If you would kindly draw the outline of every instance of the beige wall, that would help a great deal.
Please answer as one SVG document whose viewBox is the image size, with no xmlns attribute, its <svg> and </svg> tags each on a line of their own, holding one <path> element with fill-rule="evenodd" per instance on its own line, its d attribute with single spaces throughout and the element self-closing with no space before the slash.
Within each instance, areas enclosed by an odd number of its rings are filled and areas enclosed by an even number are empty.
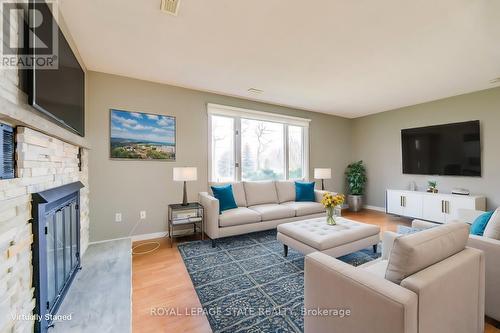
<svg viewBox="0 0 500 333">
<path fill-rule="evenodd" d="M 389 188 L 400 189 L 408 188 L 410 182 L 415 181 L 420 189 L 424 189 L 428 180 L 437 180 L 439 189 L 445 192 L 455 187 L 469 188 L 473 193 L 486 195 L 488 199 L 488 207 L 500 207 L 500 88 L 496 88 L 394 110 L 360 118 L 353 120 L 353 159 L 361 159 L 365 161 L 369 178 L 367 190 L 367 205 L 385 207 L 385 189 Z M 482 178 L 460 177 L 445 177 L 406 175 L 402 175 L 400 129 L 463 121 L 480 120 L 482 135 Z"/>
<path fill-rule="evenodd" d="M 92 192 L 90 206 L 91 222 L 91 240 L 95 241 L 128 236 L 139 218 L 139 211 L 147 210 L 147 219 L 139 224 L 133 234 L 145 234 L 166 231 L 166 220 L 167 204 L 182 201 L 182 184 L 172 182 L 172 167 L 177 166 L 198 166 L 199 180 L 188 184 L 189 200 L 196 200 L 198 191 L 205 191 L 207 187 L 207 120 L 206 103 L 215 103 L 313 119 L 310 125 L 310 168 L 319 167 L 331 167 L 333 171 L 333 179 L 327 182 L 327 188 L 341 191 L 343 187 L 343 171 L 350 160 L 351 150 L 350 141 L 351 121 L 343 118 L 271 105 L 128 78 L 95 72 L 88 72 L 88 122 L 87 133 L 92 149 L 90 160 L 90 177 Z M 109 112 L 110 108 L 170 115 L 177 117 L 177 162 L 143 161 L 121 161 L 109 159 Z M 124 221 L 120 223 L 114 222 L 114 214 L 121 211 Z"/>
</svg>

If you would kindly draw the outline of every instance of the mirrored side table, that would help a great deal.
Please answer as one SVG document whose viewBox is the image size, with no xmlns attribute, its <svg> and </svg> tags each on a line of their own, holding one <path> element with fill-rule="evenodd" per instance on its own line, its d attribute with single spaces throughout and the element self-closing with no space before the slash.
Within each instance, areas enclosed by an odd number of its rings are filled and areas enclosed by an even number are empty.
<svg viewBox="0 0 500 333">
<path fill-rule="evenodd" d="M 202 241 L 204 238 L 204 223 L 203 219 L 204 209 L 202 205 L 197 202 L 194 202 L 184 206 L 181 204 L 168 204 L 168 213 L 167 217 L 168 221 L 168 234 L 170 241 L 170 245 L 172 246 L 174 236 L 175 228 L 181 226 L 192 225 L 193 229 L 193 234 L 200 233 Z M 186 236 L 184 233 L 182 236 Z"/>
</svg>

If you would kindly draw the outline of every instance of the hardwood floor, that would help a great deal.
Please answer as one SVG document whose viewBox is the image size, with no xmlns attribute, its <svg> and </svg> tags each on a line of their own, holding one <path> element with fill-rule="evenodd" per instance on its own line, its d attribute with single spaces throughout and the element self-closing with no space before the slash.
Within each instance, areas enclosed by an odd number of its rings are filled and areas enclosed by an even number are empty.
<svg viewBox="0 0 500 333">
<path fill-rule="evenodd" d="M 212 332 L 205 315 L 195 315 L 185 312 L 201 308 L 201 306 L 175 242 L 171 248 L 167 238 L 156 239 L 160 244 L 160 248 L 153 252 L 148 254 L 133 256 L 132 278 L 133 287 L 132 302 L 132 324 L 134 333 L 165 332 Z M 410 221 L 406 219 L 391 216 L 375 211 L 365 210 L 358 213 L 343 212 L 343 216 L 362 222 L 379 225 L 382 231 L 389 230 L 395 231 L 398 224 L 409 225 Z M 486 324 L 485 333 L 500 333 L 500 329 L 487 322 Z M 147 250 L 148 245 L 144 245 L 140 250 Z M 145 242 L 134 242 L 134 246 Z M 179 242 L 187 239 L 179 238 Z"/>
</svg>

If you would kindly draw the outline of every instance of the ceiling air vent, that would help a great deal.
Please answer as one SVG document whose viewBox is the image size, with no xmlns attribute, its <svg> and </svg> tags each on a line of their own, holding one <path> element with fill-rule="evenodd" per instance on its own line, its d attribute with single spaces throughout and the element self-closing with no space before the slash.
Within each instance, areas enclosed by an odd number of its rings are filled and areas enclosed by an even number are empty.
<svg viewBox="0 0 500 333">
<path fill-rule="evenodd" d="M 161 3 L 161 10 L 170 14 L 176 16 L 178 11 L 180 0 L 162 0 Z"/>
</svg>

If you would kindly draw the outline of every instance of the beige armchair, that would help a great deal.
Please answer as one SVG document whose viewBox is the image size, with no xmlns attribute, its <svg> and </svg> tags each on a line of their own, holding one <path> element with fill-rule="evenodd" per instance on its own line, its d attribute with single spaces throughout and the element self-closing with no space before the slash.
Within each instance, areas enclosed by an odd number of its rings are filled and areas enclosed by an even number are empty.
<svg viewBox="0 0 500 333">
<path fill-rule="evenodd" d="M 467 246 L 483 251 L 485 255 L 485 277 L 486 281 L 485 286 L 485 314 L 490 317 L 500 322 L 500 267 L 499 263 L 500 253 L 500 240 L 474 235 L 469 235 Z M 463 222 L 471 224 L 478 216 L 484 213 L 484 211 L 479 211 L 463 209 L 458 211 L 458 219 L 456 222 Z M 418 220 L 414 220 L 412 224 L 413 227 L 423 229 L 435 226 L 437 225 L 434 223 Z M 396 236 L 388 234 L 386 238 L 392 238 Z"/>
<path fill-rule="evenodd" d="M 305 332 L 331 332 L 354 333 L 362 332 L 385 333 L 482 333 L 484 329 L 484 256 L 481 251 L 466 247 L 468 232 L 468 226 L 464 224 L 451 224 L 392 239 L 394 247 L 386 260 L 382 258 L 358 267 L 354 267 L 322 253 L 316 252 L 307 256 L 305 263 Z"/>
</svg>

